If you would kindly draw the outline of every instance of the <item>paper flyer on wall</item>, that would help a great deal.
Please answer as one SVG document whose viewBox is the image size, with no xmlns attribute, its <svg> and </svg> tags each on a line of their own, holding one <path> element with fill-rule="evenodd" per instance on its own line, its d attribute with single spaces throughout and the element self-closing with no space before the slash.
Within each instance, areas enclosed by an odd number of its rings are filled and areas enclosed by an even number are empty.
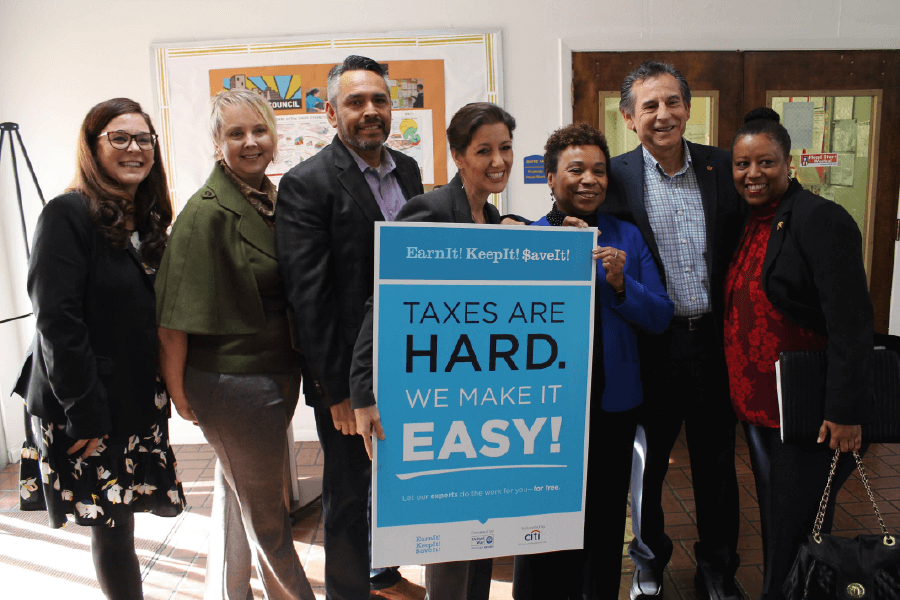
<svg viewBox="0 0 900 600">
<path fill-rule="evenodd" d="M 422 181 L 426 183 L 435 182 L 434 165 L 432 110 L 393 110 L 391 132 L 386 143 L 387 146 L 416 160 L 421 172 Z"/>
<path fill-rule="evenodd" d="M 297 114 L 291 115 L 276 116 L 278 132 L 277 137 L 277 157 L 265 172 L 277 187 L 282 176 L 299 163 L 312 157 L 331 142 L 337 130 L 331 126 L 324 114 Z"/>
<path fill-rule="evenodd" d="M 274 110 L 278 131 L 278 155 L 265 173 L 277 187 L 281 178 L 294 166 L 310 158 L 331 142 L 337 130 L 329 124 L 325 113 L 327 90 L 327 74 L 333 64 L 316 64 L 270 65 L 254 67 L 236 66 L 209 70 L 209 87 L 211 96 L 223 90 L 251 90 L 267 100 Z M 435 115 L 444 110 L 443 60 L 389 61 L 380 63 L 386 74 L 391 104 L 391 125 L 385 145 L 417 160 L 424 185 L 446 183 L 446 156 L 443 133 L 444 115 L 440 115 L 440 137 L 436 140 L 434 134 Z M 438 164 L 440 173 L 436 173 L 436 154 L 440 154 Z"/>
<path fill-rule="evenodd" d="M 373 468 L 372 566 L 431 563 L 582 548 L 595 268 L 590 252 L 596 241 L 596 230 L 380 222 L 376 223 L 375 388 L 386 439 L 377 443 Z"/>
</svg>

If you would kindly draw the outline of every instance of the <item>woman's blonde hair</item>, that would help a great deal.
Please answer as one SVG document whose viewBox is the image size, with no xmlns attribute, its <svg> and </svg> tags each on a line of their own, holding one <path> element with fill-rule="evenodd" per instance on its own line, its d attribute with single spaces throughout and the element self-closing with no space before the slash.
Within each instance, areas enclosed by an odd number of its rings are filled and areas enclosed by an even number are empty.
<svg viewBox="0 0 900 600">
<path fill-rule="evenodd" d="M 276 143 L 274 150 L 277 157 L 277 131 L 275 115 L 268 101 L 259 93 L 246 89 L 236 89 L 234 90 L 223 90 L 211 98 L 210 105 L 210 114 L 209 131 L 213 144 L 217 148 L 215 157 L 219 158 L 218 144 L 225 126 L 224 117 L 224 108 L 243 105 L 253 108 L 265 121 Z"/>
</svg>

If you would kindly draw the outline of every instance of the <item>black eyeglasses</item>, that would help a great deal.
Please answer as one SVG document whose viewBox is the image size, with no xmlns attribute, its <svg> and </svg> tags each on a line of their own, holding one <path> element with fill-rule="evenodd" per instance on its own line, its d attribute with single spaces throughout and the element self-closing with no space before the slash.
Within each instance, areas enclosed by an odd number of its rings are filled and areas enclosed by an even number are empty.
<svg viewBox="0 0 900 600">
<path fill-rule="evenodd" d="M 110 144 L 113 148 L 123 150 L 128 148 L 134 139 L 137 143 L 138 147 L 143 150 L 149 150 L 155 148 L 158 137 L 156 134 L 144 133 L 135 134 L 133 135 L 123 131 L 110 131 L 100 134 L 98 137 L 106 136 Z"/>
</svg>

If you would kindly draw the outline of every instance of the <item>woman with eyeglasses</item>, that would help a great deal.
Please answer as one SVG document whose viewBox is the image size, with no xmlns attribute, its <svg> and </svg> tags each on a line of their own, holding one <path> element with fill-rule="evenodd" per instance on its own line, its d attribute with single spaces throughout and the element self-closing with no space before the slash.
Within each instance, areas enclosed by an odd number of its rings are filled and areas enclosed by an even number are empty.
<svg viewBox="0 0 900 600">
<path fill-rule="evenodd" d="M 248 90 L 231 90 L 218 93 L 211 101 L 210 132 L 217 160 L 206 183 L 189 201 L 176 220 L 158 277 L 157 290 L 161 370 L 176 409 L 183 418 L 198 423 L 216 455 L 213 509 L 206 577 L 206 597 L 243 600 L 250 596 L 251 563 L 255 566 L 267 598 L 282 600 L 311 600 L 315 597 L 294 549 L 286 501 L 287 429 L 298 401 L 301 381 L 300 356 L 291 345 L 283 281 L 276 260 L 274 222 L 276 188 L 264 173 L 276 153 L 276 125 L 272 108 L 262 96 Z"/>
<path fill-rule="evenodd" d="M 185 502 L 168 436 L 169 404 L 158 378 L 158 344 L 155 326 L 154 274 L 164 252 L 172 211 L 156 135 L 149 117 L 136 102 L 121 97 L 98 104 L 90 110 L 79 131 L 76 177 L 66 193 L 48 202 L 38 219 L 27 282 L 36 322 L 36 336 L 15 390 L 27 398 L 42 480 L 25 479 L 20 482 L 22 496 L 43 492 L 51 528 L 64 527 L 69 513 L 77 524 L 91 527 L 91 551 L 98 580 L 103 593 L 112 600 L 142 599 L 140 568 L 134 546 L 134 512 L 149 512 L 170 518 L 181 513 Z"/>
</svg>

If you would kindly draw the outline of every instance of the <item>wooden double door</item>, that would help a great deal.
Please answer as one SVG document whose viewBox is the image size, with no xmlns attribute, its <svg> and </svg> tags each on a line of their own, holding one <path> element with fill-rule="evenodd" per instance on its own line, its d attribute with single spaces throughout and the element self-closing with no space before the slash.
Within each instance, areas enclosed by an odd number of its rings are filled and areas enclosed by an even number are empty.
<svg viewBox="0 0 900 600">
<path fill-rule="evenodd" d="M 900 195 L 900 50 L 857 51 L 687 52 L 573 52 L 573 121 L 590 123 L 605 132 L 614 155 L 631 149 L 638 144 L 633 132 L 626 131 L 617 110 L 622 79 L 644 60 L 655 59 L 673 64 L 688 79 L 694 98 L 686 138 L 730 149 L 732 139 L 748 110 L 765 105 L 777 109 L 793 137 L 793 174 L 808 188 L 843 205 L 855 217 L 863 234 L 866 265 L 875 312 L 876 330 L 885 334 L 889 326 L 895 243 L 899 233 L 898 202 Z"/>
</svg>

